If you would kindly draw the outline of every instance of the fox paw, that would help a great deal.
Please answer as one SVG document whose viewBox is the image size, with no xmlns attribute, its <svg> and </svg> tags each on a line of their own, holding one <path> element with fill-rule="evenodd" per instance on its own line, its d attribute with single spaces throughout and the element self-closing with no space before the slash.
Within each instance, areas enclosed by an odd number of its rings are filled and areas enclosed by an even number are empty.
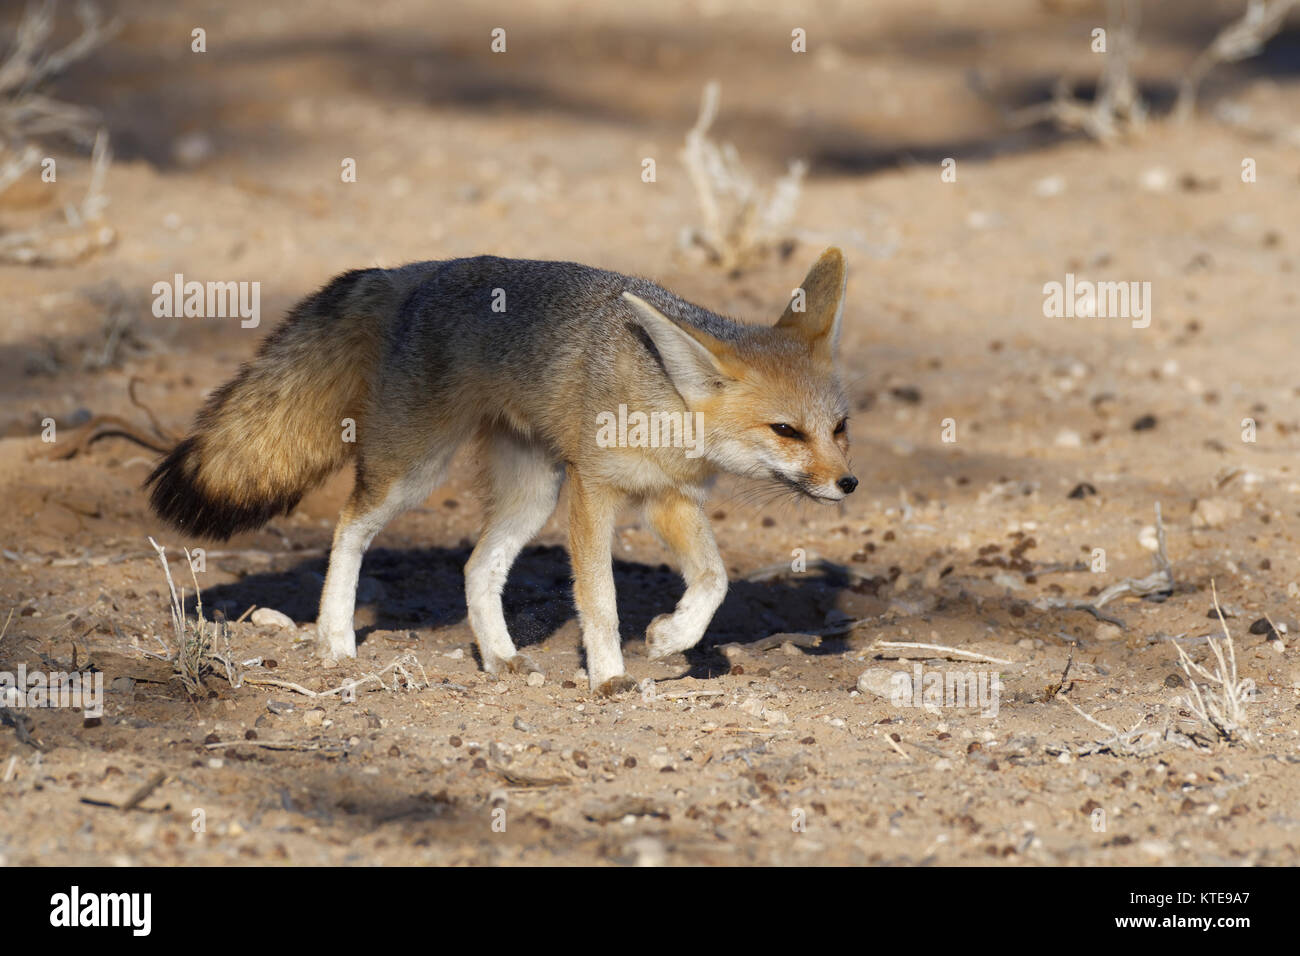
<svg viewBox="0 0 1300 956">
<path fill-rule="evenodd" d="M 636 689 L 638 684 L 626 674 L 620 674 L 608 679 L 593 689 L 597 697 L 610 698 Z"/>
<path fill-rule="evenodd" d="M 490 674 L 516 674 L 543 673 L 527 654 L 517 653 L 507 658 L 494 657 L 484 659 L 484 669 Z"/>
<path fill-rule="evenodd" d="M 337 659 L 342 658 L 356 658 L 356 652 L 355 633 L 350 629 L 339 629 L 317 626 L 316 652 L 320 657 Z"/>
<path fill-rule="evenodd" d="M 648 659 L 657 660 L 687 649 L 695 643 L 684 639 L 672 614 L 661 614 L 652 620 L 646 631 L 646 646 Z"/>
<path fill-rule="evenodd" d="M 536 665 L 530 657 L 522 653 L 516 654 L 502 662 L 502 670 L 512 674 L 542 673 L 541 669 Z"/>
</svg>

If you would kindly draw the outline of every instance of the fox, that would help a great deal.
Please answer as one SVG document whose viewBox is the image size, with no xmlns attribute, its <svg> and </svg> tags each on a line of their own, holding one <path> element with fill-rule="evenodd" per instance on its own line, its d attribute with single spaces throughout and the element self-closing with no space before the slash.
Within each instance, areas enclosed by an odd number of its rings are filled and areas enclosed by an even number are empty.
<svg viewBox="0 0 1300 956">
<path fill-rule="evenodd" d="M 830 247 L 816 261 L 775 325 L 747 324 L 697 306 L 649 280 L 576 263 L 481 256 L 348 271 L 298 303 L 231 380 L 211 393 L 189 432 L 157 465 L 145 483 L 153 513 L 183 533 L 223 540 L 291 512 L 305 493 L 351 462 L 355 481 L 335 528 L 315 628 L 318 654 L 336 659 L 356 656 L 355 597 L 363 554 L 380 530 L 442 485 L 456 450 L 473 442 L 484 501 L 483 529 L 463 570 L 468 617 L 484 671 L 495 675 L 539 670 L 508 633 L 501 597 L 512 564 L 553 513 L 567 482 L 567 536 L 576 606 L 591 693 L 608 698 L 638 686 L 626 673 L 618 626 L 612 549 L 616 517 L 626 507 L 639 509 L 678 564 L 687 587 L 673 611 L 655 617 L 644 634 L 650 660 L 686 651 L 699 643 L 728 589 L 728 576 L 704 507 L 718 476 L 733 474 L 818 503 L 840 502 L 858 486 L 849 458 L 848 401 L 835 364 L 848 282 L 843 253 Z M 682 424 L 665 443 L 606 427 L 620 410 Z"/>
</svg>

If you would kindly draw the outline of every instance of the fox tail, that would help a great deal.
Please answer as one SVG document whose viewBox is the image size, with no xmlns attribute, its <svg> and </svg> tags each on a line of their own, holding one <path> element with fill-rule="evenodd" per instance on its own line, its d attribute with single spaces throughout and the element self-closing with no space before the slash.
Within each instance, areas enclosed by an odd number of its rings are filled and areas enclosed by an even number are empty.
<svg viewBox="0 0 1300 956">
<path fill-rule="evenodd" d="M 341 467 L 353 453 L 354 444 L 343 440 L 343 418 L 360 421 L 369 398 L 370 381 L 378 365 L 387 319 L 396 308 L 398 291 L 392 276 L 379 268 L 345 273 L 299 303 L 232 380 L 213 393 L 198 415 L 191 433 L 171 450 L 146 480 L 153 512 L 180 530 L 203 537 L 225 539 L 236 533 L 260 527 L 273 518 L 292 511 L 304 494 Z"/>
</svg>

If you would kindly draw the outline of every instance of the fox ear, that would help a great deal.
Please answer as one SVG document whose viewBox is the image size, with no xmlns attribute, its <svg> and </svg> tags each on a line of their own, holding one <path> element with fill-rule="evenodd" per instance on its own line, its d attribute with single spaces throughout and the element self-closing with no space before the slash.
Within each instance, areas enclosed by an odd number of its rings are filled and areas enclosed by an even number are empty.
<svg viewBox="0 0 1300 956">
<path fill-rule="evenodd" d="M 725 348 L 724 343 L 705 332 L 679 324 L 642 299 L 630 292 L 624 291 L 621 296 L 635 308 L 638 323 L 650 337 L 675 387 L 688 400 L 705 397 L 721 382 L 729 378 L 723 368 L 720 357 Z"/>
<path fill-rule="evenodd" d="M 785 330 L 807 343 L 814 355 L 827 360 L 832 358 L 838 342 L 843 310 L 847 274 L 842 251 L 836 247 L 830 247 L 818 258 L 777 323 L 777 327 Z"/>
</svg>

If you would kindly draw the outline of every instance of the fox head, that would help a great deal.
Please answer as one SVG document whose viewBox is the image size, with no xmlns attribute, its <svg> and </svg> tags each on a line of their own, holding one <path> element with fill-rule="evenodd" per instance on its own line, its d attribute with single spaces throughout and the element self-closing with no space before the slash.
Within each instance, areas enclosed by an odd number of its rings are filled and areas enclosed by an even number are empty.
<svg viewBox="0 0 1300 956">
<path fill-rule="evenodd" d="M 628 291 L 623 294 L 636 308 L 640 323 L 654 343 L 671 380 L 690 411 L 702 415 L 704 456 L 716 467 L 732 473 L 774 482 L 822 503 L 841 500 L 858 486 L 848 458 L 848 401 L 835 373 L 834 360 L 843 311 L 846 271 L 841 251 L 831 247 L 818 259 L 775 327 L 744 327 L 744 335 L 724 341 L 690 325 L 675 321 Z"/>
</svg>

